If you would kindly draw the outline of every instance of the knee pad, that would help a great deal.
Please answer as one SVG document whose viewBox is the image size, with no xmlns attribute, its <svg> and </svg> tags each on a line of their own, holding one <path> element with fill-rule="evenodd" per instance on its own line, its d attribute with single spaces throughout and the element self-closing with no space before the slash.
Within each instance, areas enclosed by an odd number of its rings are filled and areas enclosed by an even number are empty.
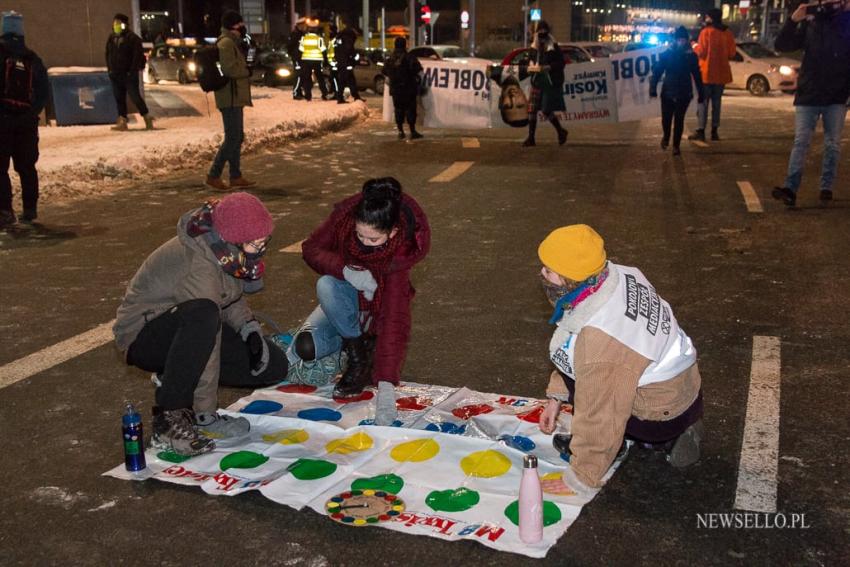
<svg viewBox="0 0 850 567">
<path fill-rule="evenodd" d="M 294 351 L 301 360 L 309 362 L 316 359 L 315 344 L 311 332 L 307 331 L 301 331 L 296 337 L 294 343 Z"/>
</svg>

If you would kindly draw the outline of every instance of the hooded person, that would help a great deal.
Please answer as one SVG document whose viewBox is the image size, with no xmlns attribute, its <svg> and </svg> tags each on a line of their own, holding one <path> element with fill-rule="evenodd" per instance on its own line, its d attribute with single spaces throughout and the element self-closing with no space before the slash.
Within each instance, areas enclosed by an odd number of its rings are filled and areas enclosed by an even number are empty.
<svg viewBox="0 0 850 567">
<path fill-rule="evenodd" d="M 12 184 L 7 170 L 11 162 L 20 179 L 23 205 L 22 222 L 31 223 L 38 217 L 37 208 L 39 193 L 39 183 L 36 165 L 39 155 L 39 137 L 38 132 L 39 116 L 48 100 L 48 79 L 46 70 L 39 56 L 26 46 L 24 38 L 24 19 L 20 13 L 11 11 L 0 14 L 0 97 L 0 229 L 18 222 L 13 207 Z"/>
<path fill-rule="evenodd" d="M 555 309 L 549 323 L 557 326 L 549 343 L 549 355 L 556 369 L 552 372 L 547 393 L 549 401 L 540 419 L 540 430 L 546 434 L 554 432 L 563 403 L 574 404 L 570 435 L 556 435 L 552 442 L 560 452 L 570 454 L 565 480 L 577 492 L 589 493 L 602 486 L 604 476 L 620 451 L 625 437 L 669 450 L 667 460 L 675 467 L 687 466 L 699 460 L 699 446 L 704 433 L 702 422 L 703 405 L 696 349 L 675 318 L 670 306 L 638 269 L 608 261 L 603 239 L 588 225 L 578 224 L 557 228 L 543 240 L 538 249 L 542 281 L 547 298 Z"/>
<path fill-rule="evenodd" d="M 238 387 L 261 387 L 280 382 L 287 374 L 287 357 L 271 340 L 264 337 L 244 295 L 261 290 L 265 266 L 263 258 L 274 226 L 271 216 L 260 200 L 250 194 L 236 192 L 218 201 L 212 200 L 182 216 L 177 224 L 177 235 L 160 246 L 145 260 L 130 282 L 117 314 L 113 331 L 117 347 L 122 351 L 128 364 L 153 373 L 156 385 L 152 445 L 184 455 L 196 455 L 214 449 L 214 439 L 244 435 L 251 429 L 247 420 L 217 413 L 217 389 L 219 385 Z"/>
<path fill-rule="evenodd" d="M 419 139 L 424 136 L 416 130 L 417 112 L 417 100 L 422 82 L 423 68 L 417 57 L 413 56 L 408 52 L 406 39 L 398 36 L 394 41 L 394 49 L 385 62 L 384 73 L 388 77 L 390 94 L 393 104 L 399 140 L 405 140 L 404 125 L 405 120 L 409 126 L 411 140 Z"/>
<path fill-rule="evenodd" d="M 562 52 L 556 40 L 551 34 L 549 24 L 542 20 L 537 25 L 537 29 L 532 46 L 537 52 L 536 64 L 529 65 L 528 71 L 531 75 L 531 89 L 528 101 L 528 136 L 522 145 L 528 147 L 536 145 L 536 132 L 538 116 L 538 112 L 542 114 L 546 120 L 550 122 L 557 132 L 559 145 L 563 145 L 567 141 L 568 133 L 561 125 L 556 113 L 567 110 L 563 99 L 564 70 L 565 64 Z"/>
<path fill-rule="evenodd" d="M 112 24 L 112 32 L 107 39 L 105 57 L 111 85 L 118 111 L 118 118 L 112 129 L 118 131 L 126 131 L 128 127 L 128 117 L 127 98 L 128 95 L 144 120 L 146 129 L 153 129 L 153 119 L 150 115 L 145 101 L 141 94 L 139 79 L 140 72 L 144 70 L 146 62 L 141 38 L 130 29 L 128 16 L 119 13 L 114 16 Z"/>
<path fill-rule="evenodd" d="M 720 124 L 722 96 L 726 85 L 732 81 L 732 74 L 730 62 L 737 54 L 737 46 L 734 35 L 722 21 L 722 11 L 716 7 L 707 11 L 705 18 L 705 26 L 699 35 L 694 51 L 698 57 L 703 86 L 703 102 L 697 106 L 698 128 L 688 139 L 700 141 L 705 141 L 705 133 L 708 117 L 708 105 L 711 104 L 711 140 L 720 141 L 718 130 Z"/>
</svg>

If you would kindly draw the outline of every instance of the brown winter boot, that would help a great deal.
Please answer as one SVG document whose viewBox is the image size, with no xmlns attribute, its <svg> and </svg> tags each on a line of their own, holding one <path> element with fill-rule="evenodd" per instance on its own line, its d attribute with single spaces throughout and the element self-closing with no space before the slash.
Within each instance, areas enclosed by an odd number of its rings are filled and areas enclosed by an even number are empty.
<svg viewBox="0 0 850 567">
<path fill-rule="evenodd" d="M 126 131 L 128 128 L 127 124 L 127 120 L 125 117 L 119 116 L 114 126 L 111 127 L 111 130 L 116 131 Z"/>
<path fill-rule="evenodd" d="M 145 123 L 145 129 L 148 130 L 153 130 L 154 128 L 154 118 L 148 114 L 148 115 L 143 116 L 143 119 Z"/>
<path fill-rule="evenodd" d="M 243 177 L 239 177 L 235 178 L 230 178 L 230 188 L 244 188 L 256 186 L 257 182 L 249 180 Z"/>
<path fill-rule="evenodd" d="M 205 184 L 210 187 L 220 191 L 226 191 L 230 188 L 224 183 L 220 177 L 215 177 L 207 176 Z"/>
</svg>

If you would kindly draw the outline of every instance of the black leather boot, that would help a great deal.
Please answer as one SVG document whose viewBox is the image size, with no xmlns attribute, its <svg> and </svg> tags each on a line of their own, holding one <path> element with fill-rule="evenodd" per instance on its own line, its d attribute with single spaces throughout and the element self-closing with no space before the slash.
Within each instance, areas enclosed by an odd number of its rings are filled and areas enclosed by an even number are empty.
<svg viewBox="0 0 850 567">
<path fill-rule="evenodd" d="M 358 396 L 367 385 L 371 384 L 371 351 L 372 343 L 367 336 L 361 335 L 357 338 L 343 339 L 343 346 L 348 358 L 347 368 L 335 388 L 333 396 L 343 398 Z"/>
</svg>

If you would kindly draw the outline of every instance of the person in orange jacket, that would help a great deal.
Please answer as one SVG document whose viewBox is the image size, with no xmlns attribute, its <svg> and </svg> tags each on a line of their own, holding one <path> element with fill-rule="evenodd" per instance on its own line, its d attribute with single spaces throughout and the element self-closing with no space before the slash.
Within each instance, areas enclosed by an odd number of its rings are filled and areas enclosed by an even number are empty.
<svg viewBox="0 0 850 567">
<path fill-rule="evenodd" d="M 709 101 L 712 107 L 711 141 L 720 141 L 718 133 L 721 111 L 721 98 L 726 84 L 732 82 L 732 73 L 729 61 L 735 57 L 737 48 L 734 36 L 728 28 L 722 22 L 722 16 L 721 9 L 709 9 L 705 18 L 706 27 L 700 32 L 697 43 L 694 47 L 694 51 L 698 56 L 703 85 L 703 102 L 697 105 L 698 128 L 688 139 L 693 140 L 705 141 L 705 130 L 707 123 Z"/>
</svg>

